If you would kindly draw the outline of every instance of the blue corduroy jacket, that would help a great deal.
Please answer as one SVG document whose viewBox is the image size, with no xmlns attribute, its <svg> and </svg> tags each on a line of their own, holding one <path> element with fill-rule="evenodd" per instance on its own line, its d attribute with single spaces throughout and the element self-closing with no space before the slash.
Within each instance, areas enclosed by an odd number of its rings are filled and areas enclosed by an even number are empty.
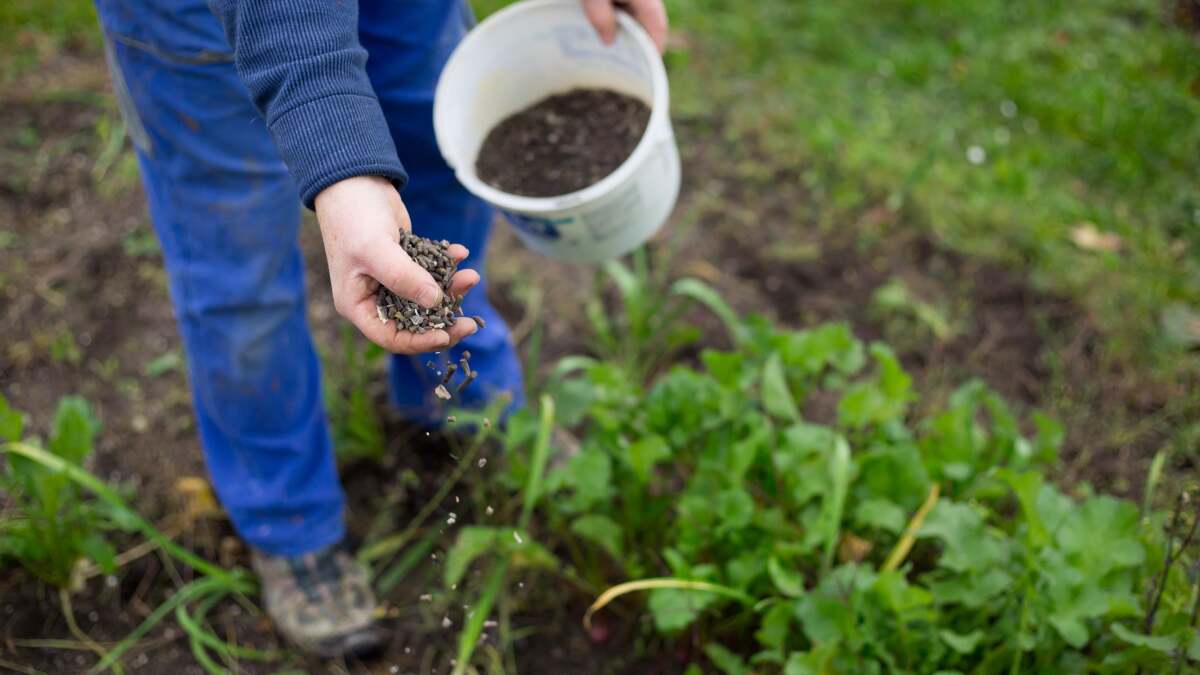
<svg viewBox="0 0 1200 675">
<path fill-rule="evenodd" d="M 303 203 L 311 209 L 316 195 L 334 182 L 360 174 L 389 177 L 399 188 L 408 180 L 365 69 L 367 54 L 358 41 L 358 8 L 356 0 L 208 0 L 221 22 L 234 52 L 235 65 L 265 121 L 288 168 L 297 181 Z"/>
</svg>

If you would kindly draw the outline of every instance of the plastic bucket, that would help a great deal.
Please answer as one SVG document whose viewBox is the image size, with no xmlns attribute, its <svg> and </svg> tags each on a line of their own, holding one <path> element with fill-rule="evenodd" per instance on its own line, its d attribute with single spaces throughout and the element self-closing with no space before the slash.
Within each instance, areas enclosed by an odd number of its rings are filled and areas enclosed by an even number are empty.
<svg viewBox="0 0 1200 675">
<path fill-rule="evenodd" d="M 435 93 L 434 126 L 440 151 L 461 182 L 472 193 L 500 209 L 529 247 L 554 259 L 571 262 L 595 262 L 619 256 L 640 246 L 664 224 L 676 201 L 680 185 L 680 161 L 670 121 L 668 82 L 662 60 L 646 32 L 625 12 L 618 12 L 619 26 L 615 43 L 606 47 L 586 19 L 579 0 L 526 0 L 496 13 L 475 27 L 454 51 L 442 73 Z M 487 133 L 504 118 L 546 97 L 575 88 L 607 88 L 641 99 L 652 108 L 648 127 L 632 155 L 608 177 L 582 190 L 556 197 L 529 197 L 509 194 L 483 183 L 474 171 L 477 154 Z"/>
</svg>

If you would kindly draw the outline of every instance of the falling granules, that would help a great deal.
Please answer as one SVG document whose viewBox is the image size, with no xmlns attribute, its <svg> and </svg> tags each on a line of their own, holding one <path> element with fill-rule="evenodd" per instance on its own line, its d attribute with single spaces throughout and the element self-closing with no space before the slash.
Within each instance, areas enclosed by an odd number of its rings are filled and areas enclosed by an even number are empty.
<svg viewBox="0 0 1200 675">
<path fill-rule="evenodd" d="M 458 363 L 450 363 L 443 374 L 441 380 L 434 390 L 435 396 L 442 400 L 451 400 L 453 396 L 448 387 L 454 375 L 461 370 L 463 374 L 463 378 L 454 393 L 461 395 L 476 378 L 478 374 L 470 368 L 470 351 L 464 351 Z M 453 417 L 449 417 L 447 421 L 453 421 Z"/>
</svg>

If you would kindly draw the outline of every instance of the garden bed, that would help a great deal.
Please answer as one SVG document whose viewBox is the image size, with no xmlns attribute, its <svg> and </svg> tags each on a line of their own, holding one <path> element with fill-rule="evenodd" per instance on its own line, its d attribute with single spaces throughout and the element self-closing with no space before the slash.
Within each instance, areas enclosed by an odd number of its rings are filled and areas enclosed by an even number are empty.
<svg viewBox="0 0 1200 675">
<path fill-rule="evenodd" d="M 663 297 L 671 279 L 691 277 L 710 285 L 741 313 L 760 312 L 785 329 L 811 328 L 829 320 L 845 321 L 859 339 L 887 341 L 913 380 L 911 420 L 945 409 L 959 384 L 976 377 L 1011 401 L 1021 432 L 1034 437 L 1033 409 L 1044 408 L 1065 423 L 1064 471 L 1053 475 L 1069 495 L 1084 496 L 1080 482 L 1139 499 L 1150 462 L 1182 415 L 1170 406 L 1178 392 L 1102 355 L 1103 335 L 1076 303 L 1037 290 L 1017 271 L 950 251 L 920 230 L 920 213 L 890 210 L 881 196 L 837 222 L 822 222 L 813 194 L 801 185 L 805 168 L 751 143 L 722 141 L 722 119 L 712 116 L 678 126 L 685 161 L 685 192 L 674 220 L 680 229 L 652 244 L 646 266 L 664 277 L 648 294 Z M 211 561 L 246 566 L 246 556 L 221 520 L 186 511 L 196 500 L 178 489 L 179 479 L 203 473 L 179 348 L 159 260 L 130 161 L 121 151 L 118 118 L 100 75 L 56 96 L 54 66 L 39 75 L 51 93 L 0 105 L 0 216 L 10 237 L 0 247 L 0 391 L 17 407 L 31 412 L 33 430 L 45 436 L 58 398 L 76 392 L 87 398 L 104 424 L 89 468 L 136 497 L 132 505 L 167 531 L 188 524 L 178 541 Z M 460 590 L 443 584 L 445 555 L 466 525 L 512 526 L 519 509 L 504 463 L 490 444 L 493 461 L 468 475 L 428 517 L 429 551 L 385 597 L 393 638 L 381 659 L 324 664 L 293 655 L 265 664 L 239 662 L 244 673 L 271 673 L 291 667 L 317 672 L 446 672 L 456 648 L 465 604 L 473 604 L 487 567 L 472 566 Z M 710 623 L 694 624 L 670 637 L 656 636 L 641 600 L 626 597 L 600 613 L 590 633 L 579 623 L 598 586 L 522 568 L 509 581 L 505 608 L 512 611 L 515 656 L 522 673 L 683 672 L 689 659 L 705 663 L 706 637 L 720 632 Z M 516 328 L 523 348 L 538 344 L 536 371 L 547 376 L 564 355 L 593 354 L 615 361 L 624 343 L 589 337 L 600 329 L 582 308 L 592 300 L 619 319 L 627 306 L 607 277 L 584 289 L 579 270 L 543 263 L 501 229 L 491 263 L 494 299 Z M 403 530 L 460 464 L 462 446 L 388 421 L 379 383 L 365 386 L 387 440 L 384 463 L 346 467 L 352 533 L 363 542 Z M 58 596 L 20 570 L 5 568 L 0 583 L 0 665 L 55 673 L 82 670 L 96 659 L 85 649 L 30 646 L 29 639 L 73 640 L 61 615 Z M 82 629 L 106 646 L 119 639 L 191 577 L 187 568 L 152 552 L 107 575 L 95 576 L 73 602 Z M 647 355 L 632 365 L 650 381 L 679 363 L 699 367 L 703 348 L 733 346 L 724 324 L 699 305 L 686 305 L 677 324 L 679 348 L 666 356 Z M 125 660 L 132 672 L 202 672 L 180 629 L 169 621 L 159 626 Z M 341 358 L 319 237 L 307 227 L 302 238 L 309 263 L 313 323 L 329 359 Z M 267 621 L 228 599 L 208 616 L 215 633 L 240 645 L 279 648 Z M 818 388 L 795 405 L 810 423 L 837 424 L 842 392 Z M 532 531 L 566 559 L 568 538 L 552 528 L 553 513 L 540 512 Z M 913 550 L 914 577 L 935 568 L 938 545 L 926 539 Z M 62 56 L 61 73 L 97 72 L 94 59 Z M 621 579 L 602 551 L 589 551 L 603 582 Z M 854 540 L 837 541 L 830 566 L 855 561 Z M 729 645 L 750 654 L 757 649 L 750 627 Z M 1167 476 L 1185 477 L 1196 468 L 1185 455 Z M 119 549 L 135 547 L 140 540 L 118 534 Z M 921 505 L 904 501 L 905 521 Z M 800 587 L 816 588 L 808 569 Z"/>
</svg>

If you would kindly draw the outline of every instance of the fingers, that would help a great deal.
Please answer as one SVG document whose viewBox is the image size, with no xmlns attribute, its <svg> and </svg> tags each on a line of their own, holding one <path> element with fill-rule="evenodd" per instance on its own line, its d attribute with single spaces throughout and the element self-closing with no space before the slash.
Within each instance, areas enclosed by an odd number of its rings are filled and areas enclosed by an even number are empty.
<svg viewBox="0 0 1200 675">
<path fill-rule="evenodd" d="M 358 303 L 343 315 L 349 320 L 371 341 L 392 353 L 413 354 L 437 351 L 449 347 L 452 343 L 451 334 L 442 330 L 435 330 L 422 334 L 416 334 L 403 330 L 397 331 L 395 321 L 380 322 L 373 297 Z"/>
<path fill-rule="evenodd" d="M 588 19 L 598 33 L 604 45 L 611 44 L 615 38 L 617 29 L 616 6 L 624 7 L 645 29 L 661 54 L 665 50 L 668 33 L 668 17 L 662 0 L 582 0 L 583 8 Z"/>
<path fill-rule="evenodd" d="M 662 0 L 631 0 L 627 5 L 630 12 L 639 23 L 644 27 L 656 46 L 661 55 L 664 51 L 666 46 L 668 34 L 668 19 L 665 7 Z"/>
<path fill-rule="evenodd" d="M 381 246 L 371 252 L 370 256 L 363 260 L 367 273 L 400 297 L 410 299 L 427 308 L 433 308 L 442 301 L 442 291 L 431 275 L 409 257 L 399 245 L 394 244 Z"/>
<path fill-rule="evenodd" d="M 457 272 L 451 280 L 450 291 L 453 295 L 460 296 L 466 295 L 472 288 L 478 284 L 481 278 L 477 271 L 470 269 L 464 269 Z"/>
<path fill-rule="evenodd" d="M 612 44 L 616 34 L 616 15 L 613 0 L 583 0 L 583 9 L 589 21 L 596 30 L 604 44 Z"/>
<path fill-rule="evenodd" d="M 464 246 L 460 244 L 451 244 L 447 250 L 447 253 L 453 258 L 456 263 L 460 263 L 469 256 L 469 250 Z"/>
<path fill-rule="evenodd" d="M 451 345 L 456 344 L 463 339 L 477 332 L 479 328 L 475 321 L 466 317 L 459 317 L 450 329 L 449 334 Z"/>
<path fill-rule="evenodd" d="M 400 354 L 417 354 L 439 351 L 453 346 L 463 339 L 477 332 L 479 327 L 474 320 L 460 316 L 448 330 L 431 330 L 425 333 L 412 333 L 406 330 L 397 330 L 395 322 L 391 320 L 384 322 L 379 320 L 373 297 L 360 303 L 345 315 L 368 339 L 390 352 Z"/>
</svg>

